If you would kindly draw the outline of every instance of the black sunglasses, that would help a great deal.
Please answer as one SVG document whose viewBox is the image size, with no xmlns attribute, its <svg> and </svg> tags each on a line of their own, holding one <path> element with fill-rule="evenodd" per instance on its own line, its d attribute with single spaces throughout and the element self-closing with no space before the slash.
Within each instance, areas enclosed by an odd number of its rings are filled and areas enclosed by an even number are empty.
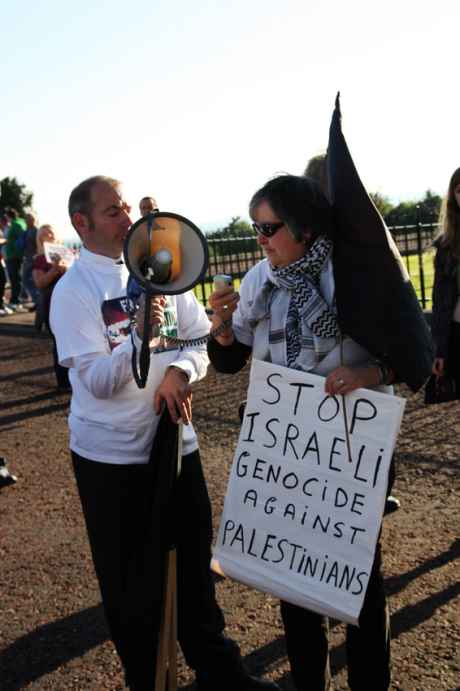
<svg viewBox="0 0 460 691">
<path fill-rule="evenodd" d="M 253 222 L 252 226 L 255 231 L 266 237 L 270 237 L 274 236 L 277 231 L 286 224 L 284 222 L 268 223 L 260 223 Z"/>
</svg>

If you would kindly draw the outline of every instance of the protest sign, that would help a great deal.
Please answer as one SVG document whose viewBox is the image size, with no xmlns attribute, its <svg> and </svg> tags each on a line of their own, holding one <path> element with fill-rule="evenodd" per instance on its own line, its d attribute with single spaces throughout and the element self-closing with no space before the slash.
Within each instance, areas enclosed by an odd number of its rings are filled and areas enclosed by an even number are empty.
<svg viewBox="0 0 460 691">
<path fill-rule="evenodd" d="M 303 607 L 352 623 L 357 623 L 371 570 L 384 507 L 389 467 L 405 404 L 402 398 L 361 388 L 344 397 L 328 396 L 324 390 L 325 378 L 255 360 L 252 366 L 245 414 L 231 472 L 213 560 L 213 568 L 251 586 Z"/>
<path fill-rule="evenodd" d="M 69 248 L 61 244 L 55 243 L 44 242 L 43 244 L 44 252 L 46 260 L 50 263 L 56 262 L 62 262 L 69 268 L 72 264 L 75 258 L 73 251 Z"/>
</svg>

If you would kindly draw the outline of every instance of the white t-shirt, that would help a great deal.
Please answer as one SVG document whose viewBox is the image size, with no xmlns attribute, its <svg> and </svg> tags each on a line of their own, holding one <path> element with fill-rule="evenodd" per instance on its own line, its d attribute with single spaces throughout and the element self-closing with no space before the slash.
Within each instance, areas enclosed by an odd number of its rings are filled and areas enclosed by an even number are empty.
<svg viewBox="0 0 460 691">
<path fill-rule="evenodd" d="M 82 249 L 79 258 L 60 280 L 54 289 L 51 303 L 50 324 L 56 339 L 60 363 L 68 368 L 72 389 L 72 398 L 69 418 L 70 448 L 81 456 L 95 461 L 119 464 L 147 463 L 159 419 L 153 408 L 154 393 L 162 380 L 167 367 L 172 364 L 186 371 L 191 383 L 205 376 L 208 363 L 206 346 L 151 352 L 149 375 L 144 389 L 138 389 L 133 377 L 129 311 L 133 307 L 126 295 L 128 272 L 125 265 L 110 258 Z M 202 336 L 209 332 L 210 324 L 203 308 L 191 291 L 185 294 L 168 298 L 168 332 L 176 330 L 179 337 L 187 339 Z M 192 425 L 183 425 L 183 455 L 189 454 L 198 447 L 196 435 Z"/>
</svg>

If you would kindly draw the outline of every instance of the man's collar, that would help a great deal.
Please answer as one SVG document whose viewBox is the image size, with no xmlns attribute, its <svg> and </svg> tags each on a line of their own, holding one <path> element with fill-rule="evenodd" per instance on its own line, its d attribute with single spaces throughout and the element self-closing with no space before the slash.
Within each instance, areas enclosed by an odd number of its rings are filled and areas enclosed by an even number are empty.
<svg viewBox="0 0 460 691">
<path fill-rule="evenodd" d="M 112 267 L 118 267 L 124 265 L 124 263 L 122 255 L 116 258 L 114 258 L 99 254 L 91 251 L 84 246 L 82 246 L 80 252 L 80 259 L 88 263 L 97 264 L 101 266 Z"/>
</svg>

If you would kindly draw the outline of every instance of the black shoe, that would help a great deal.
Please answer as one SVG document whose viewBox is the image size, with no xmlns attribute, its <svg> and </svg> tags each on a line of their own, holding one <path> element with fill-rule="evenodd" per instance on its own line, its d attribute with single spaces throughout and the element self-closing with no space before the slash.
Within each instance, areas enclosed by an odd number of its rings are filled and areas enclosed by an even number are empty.
<svg viewBox="0 0 460 691">
<path fill-rule="evenodd" d="M 231 682 L 228 680 L 212 678 L 214 679 L 201 680 L 196 682 L 196 691 L 280 691 L 280 687 L 275 682 L 247 675 L 242 679 L 236 682 Z"/>
<path fill-rule="evenodd" d="M 389 495 L 386 499 L 384 512 L 384 516 L 395 512 L 400 508 L 400 501 L 395 497 L 391 495 Z"/>
</svg>

